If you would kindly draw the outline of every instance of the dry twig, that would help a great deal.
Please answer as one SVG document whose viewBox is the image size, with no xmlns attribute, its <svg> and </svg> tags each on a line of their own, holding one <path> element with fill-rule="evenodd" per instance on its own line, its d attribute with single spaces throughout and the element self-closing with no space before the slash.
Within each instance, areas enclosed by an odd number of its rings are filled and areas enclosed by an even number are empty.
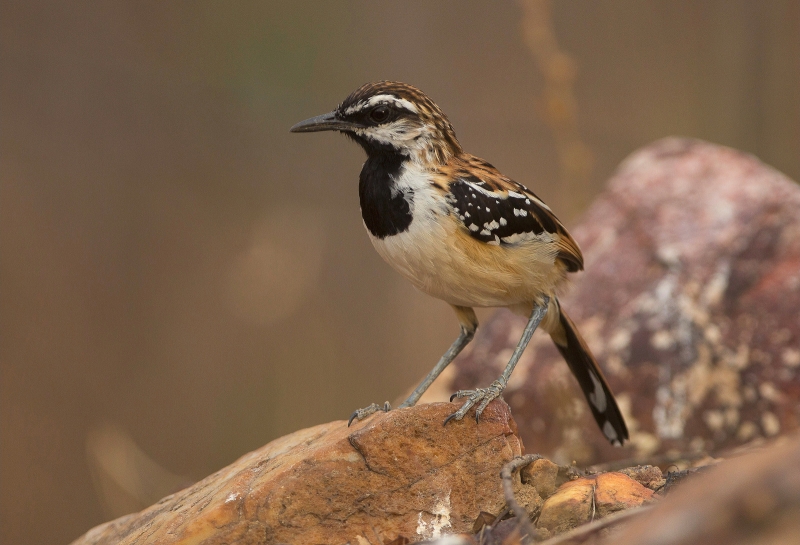
<svg viewBox="0 0 800 545">
<path fill-rule="evenodd" d="M 531 544 L 536 539 L 537 533 L 533 527 L 526 511 L 516 501 L 513 491 L 513 476 L 514 472 L 544 457 L 538 454 L 532 454 L 515 458 L 504 466 L 501 471 L 501 476 L 503 489 L 505 500 L 507 505 L 518 519 L 522 535 L 520 540 Z"/>
</svg>

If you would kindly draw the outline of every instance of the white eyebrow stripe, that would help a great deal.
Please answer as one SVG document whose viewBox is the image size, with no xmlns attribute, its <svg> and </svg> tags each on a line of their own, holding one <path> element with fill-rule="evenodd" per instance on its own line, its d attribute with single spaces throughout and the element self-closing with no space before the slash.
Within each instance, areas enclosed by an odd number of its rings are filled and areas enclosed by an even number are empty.
<svg viewBox="0 0 800 545">
<path fill-rule="evenodd" d="M 361 101 L 350 107 L 345 110 L 343 114 L 348 115 L 366 108 L 382 103 L 393 104 L 400 108 L 414 113 L 418 113 L 417 107 L 412 103 L 406 99 L 398 98 L 392 95 L 384 94 L 374 96 L 365 101 Z"/>
</svg>

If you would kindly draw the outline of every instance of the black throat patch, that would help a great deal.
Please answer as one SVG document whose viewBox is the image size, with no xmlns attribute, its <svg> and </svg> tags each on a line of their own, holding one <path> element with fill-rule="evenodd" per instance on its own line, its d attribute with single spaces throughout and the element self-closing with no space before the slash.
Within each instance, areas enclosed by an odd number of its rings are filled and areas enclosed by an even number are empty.
<svg viewBox="0 0 800 545">
<path fill-rule="evenodd" d="M 393 179 L 399 175 L 408 157 L 394 151 L 379 151 L 371 150 L 360 174 L 359 183 L 359 193 L 362 218 L 367 228 L 373 236 L 382 239 L 406 231 L 413 220 L 410 205 L 413 200 L 413 193 L 408 190 L 404 193 L 398 190 Z"/>
</svg>

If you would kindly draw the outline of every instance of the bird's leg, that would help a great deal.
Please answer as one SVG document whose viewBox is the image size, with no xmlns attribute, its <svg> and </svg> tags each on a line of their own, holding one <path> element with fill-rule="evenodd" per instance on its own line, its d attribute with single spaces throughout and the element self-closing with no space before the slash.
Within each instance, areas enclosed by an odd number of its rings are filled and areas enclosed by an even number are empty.
<svg viewBox="0 0 800 545">
<path fill-rule="evenodd" d="M 453 306 L 461 324 L 461 333 L 433 368 L 407 399 L 400 404 L 399 409 L 414 406 L 428 388 L 441 373 L 455 358 L 473 338 L 478 324 L 473 308 Z M 381 411 L 387 412 L 392 408 L 388 401 L 381 405 L 374 403 L 365 408 L 356 410 L 351 416 L 348 422 L 348 426 L 356 419 L 360 420 L 376 412 Z"/>
<path fill-rule="evenodd" d="M 464 416 L 474 405 L 479 404 L 476 410 L 476 422 L 488 404 L 499 396 L 505 388 L 512 373 L 522 354 L 529 342 L 534 332 L 546 314 L 550 297 L 545 297 L 541 305 L 535 305 L 521 337 L 507 365 L 499 378 L 486 388 L 477 388 L 473 390 L 460 390 L 451 396 L 451 400 L 464 397 L 468 398 L 459 410 L 447 417 L 444 424 L 454 419 L 461 420 Z"/>
<path fill-rule="evenodd" d="M 469 330 L 462 326 L 460 335 L 458 337 L 425 378 L 409 396 L 404 402 L 400 404 L 399 408 L 411 407 L 416 404 L 423 394 L 439 375 L 453 360 L 472 339 L 474 335 L 474 330 Z"/>
</svg>

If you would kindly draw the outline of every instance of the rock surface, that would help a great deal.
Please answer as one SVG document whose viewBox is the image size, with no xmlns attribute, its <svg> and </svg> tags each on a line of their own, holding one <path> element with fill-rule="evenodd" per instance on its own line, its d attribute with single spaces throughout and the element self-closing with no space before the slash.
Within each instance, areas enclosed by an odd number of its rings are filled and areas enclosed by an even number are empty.
<svg viewBox="0 0 800 545">
<path fill-rule="evenodd" d="M 497 400 L 488 406 L 479 425 L 470 417 L 442 428 L 442 421 L 454 410 L 451 404 L 438 403 L 377 414 L 348 428 L 343 420 L 302 430 L 274 441 L 194 485 L 164 499 L 144 511 L 101 525 L 75 541 L 73 545 L 127 544 L 308 543 L 389 543 L 399 539 L 417 541 L 446 533 L 470 532 L 480 512 L 499 513 L 504 504 L 499 475 L 502 466 L 523 451 L 507 404 Z"/>
<path fill-rule="evenodd" d="M 800 427 L 800 228 L 800 188 L 784 176 L 745 153 L 699 141 L 673 138 L 659 141 L 633 154 L 623 163 L 573 233 L 583 249 L 586 267 L 562 302 L 598 358 L 626 416 L 632 434 L 629 448 L 613 449 L 598 430 L 574 379 L 547 336 L 537 332 L 513 375 L 504 396 L 514 410 L 524 442 L 561 464 L 576 461 L 581 464 L 671 452 L 716 452 L 759 438 L 769 438 Z M 525 320 L 502 310 L 479 329 L 476 340 L 442 376 L 431 395 L 491 384 L 499 375 L 524 326 Z"/>
</svg>

